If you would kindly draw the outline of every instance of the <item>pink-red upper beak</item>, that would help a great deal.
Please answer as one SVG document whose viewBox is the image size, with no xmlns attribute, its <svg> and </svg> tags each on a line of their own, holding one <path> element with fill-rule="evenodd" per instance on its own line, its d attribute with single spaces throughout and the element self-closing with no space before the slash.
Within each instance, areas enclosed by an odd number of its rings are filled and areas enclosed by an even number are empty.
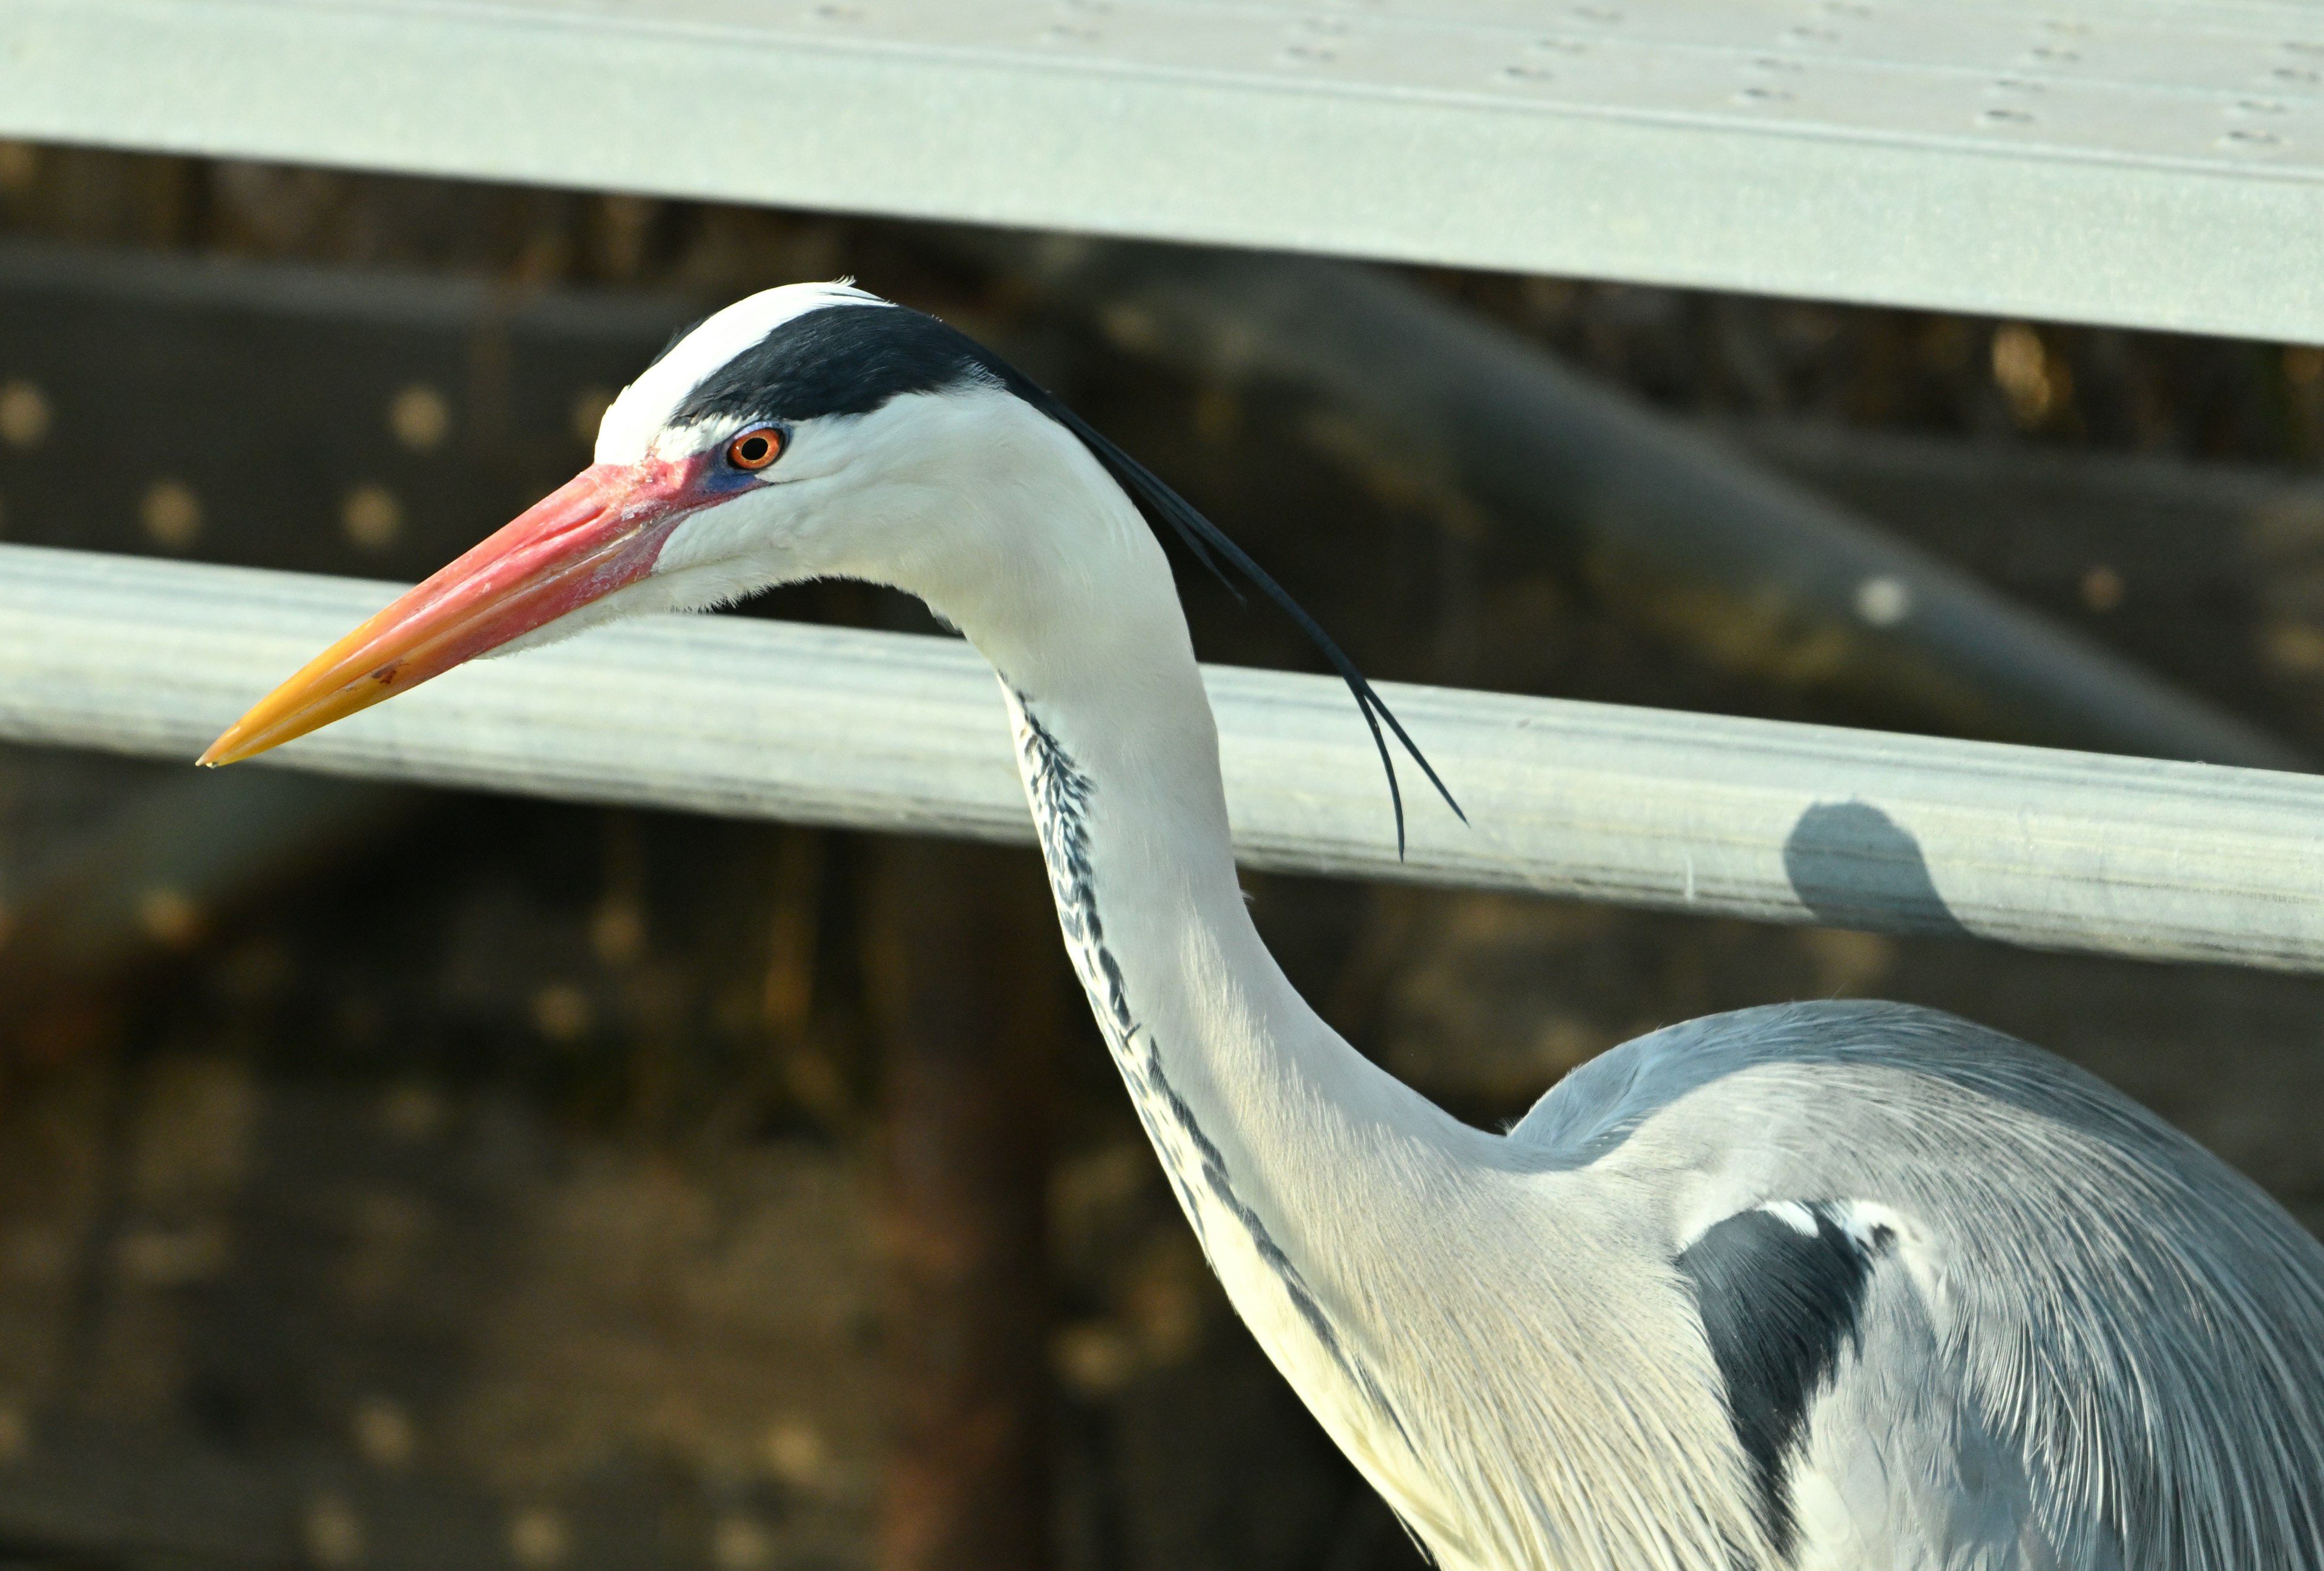
<svg viewBox="0 0 2324 1571">
<path fill-rule="evenodd" d="M 688 498 L 689 465 L 650 459 L 637 466 L 597 465 L 590 467 L 324 651 L 221 735 L 198 761 L 208 766 L 249 758 L 392 697 L 648 575 L 675 524 L 711 497 Z"/>
</svg>

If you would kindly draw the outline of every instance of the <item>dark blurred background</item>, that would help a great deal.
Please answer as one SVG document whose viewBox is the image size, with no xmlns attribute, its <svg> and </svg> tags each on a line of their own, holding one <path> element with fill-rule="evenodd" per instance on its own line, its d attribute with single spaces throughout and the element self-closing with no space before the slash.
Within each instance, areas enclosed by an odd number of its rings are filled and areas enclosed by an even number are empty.
<svg viewBox="0 0 2324 1571">
<path fill-rule="evenodd" d="M 1172 1203 L 1057 953 L 1032 854 L 283 777 L 207 795 L 182 765 L 0 749 L 0 1566 L 889 1567 L 1052 1565 L 1059 1571 L 1383 1571 L 1417 1559 L 1238 1327 Z M 677 327 L 752 289 L 844 274 L 985 337 L 1173 482 L 1297 593 L 1375 677 L 1753 716 L 1979 735 L 1979 724 L 1883 678 L 1877 651 L 1750 618 L 1623 565 L 1590 531 L 1508 515 L 1397 425 L 1296 378 L 1188 353 L 1119 278 L 1191 275 L 1201 257 L 886 221 L 0 143 L 0 538 L 407 581 L 426 573 L 586 463 L 598 411 Z M 1530 278 L 1406 271 L 1393 278 L 1651 410 L 1745 470 L 1789 478 L 2300 750 L 2324 751 L 2324 351 Z M 2324 1227 L 2324 983 L 1480 895 L 1252 875 L 1256 915 L 1295 980 L 1359 1048 L 1469 1120 L 1511 1119 L 1563 1071 L 1638 1030 L 1711 1011 L 1794 997 L 1880 994 L 1960 1011 L 2061 1051 L 2160 1109 Z M 1296 630 L 1183 573 L 1198 647 L 1210 661 L 1312 669 Z M 876 627 L 926 628 L 916 609 L 868 588 L 822 585 L 751 611 Z"/>
</svg>

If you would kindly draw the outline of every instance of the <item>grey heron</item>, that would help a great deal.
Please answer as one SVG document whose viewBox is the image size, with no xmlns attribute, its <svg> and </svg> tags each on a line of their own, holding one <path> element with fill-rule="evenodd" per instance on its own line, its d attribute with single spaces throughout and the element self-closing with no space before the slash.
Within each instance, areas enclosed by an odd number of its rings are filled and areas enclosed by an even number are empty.
<svg viewBox="0 0 2324 1571">
<path fill-rule="evenodd" d="M 2324 1249 L 2250 1182 L 2128 1098 L 2043 1051 L 1948 1015 L 1899 1005 L 1831 1002 L 1750 1009 L 1659 1030 L 1584 1065 L 1503 1133 L 1465 1126 L 1360 1056 L 1296 995 L 1259 938 L 1238 887 L 1211 716 L 1157 525 L 1279 590 L 1174 493 L 1020 374 L 936 319 L 838 284 L 787 286 L 741 300 L 680 337 L 607 410 L 591 467 L 318 657 L 217 741 L 203 762 L 244 759 L 461 664 L 633 613 L 709 607 L 779 583 L 844 576 L 904 588 L 967 635 L 999 673 L 1065 938 L 1107 1045 L 1187 1218 L 1242 1319 L 1316 1418 L 1441 1566 L 1463 1571 L 1927 1567 L 2080 1571 L 2324 1571 Z M 1309 623 L 1375 726 L 1404 736 L 1353 669 Z"/>
</svg>

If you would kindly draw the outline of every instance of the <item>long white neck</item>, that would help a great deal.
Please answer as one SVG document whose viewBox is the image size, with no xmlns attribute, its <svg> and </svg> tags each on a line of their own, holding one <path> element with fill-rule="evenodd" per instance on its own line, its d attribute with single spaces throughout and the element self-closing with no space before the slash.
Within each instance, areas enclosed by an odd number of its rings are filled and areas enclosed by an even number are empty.
<svg viewBox="0 0 2324 1571">
<path fill-rule="evenodd" d="M 1686 1507 L 1606 1527 L 1609 1491 L 1534 1492 L 1543 1465 L 1482 1455 L 1492 1444 L 1543 1448 L 1558 1474 L 1620 1477 L 1613 1454 L 1652 1428 L 1692 1353 L 1679 1346 L 1619 1353 L 1553 1273 L 1610 1280 L 1598 1241 L 1567 1225 L 1538 1174 L 1502 1139 L 1461 1124 L 1354 1052 L 1292 989 L 1251 923 L 1237 879 L 1213 717 L 1166 558 L 1135 507 L 1076 440 L 1043 420 L 969 489 L 995 527 L 907 587 L 954 623 L 991 661 L 1010 698 L 1020 763 L 1067 944 L 1103 1034 L 1173 1187 L 1240 1316 L 1342 1447 L 1451 1567 L 1566 1562 L 1565 1546 L 1633 1535 L 1648 1565 L 1711 1565 L 1750 1527 L 1720 1528 Z M 1607 1408 L 1606 1373 L 1646 1369 L 1665 1386 Z M 1708 1456 L 1723 1428 L 1683 1437 Z"/>
<path fill-rule="evenodd" d="M 1134 1104 L 1213 1267 L 1261 1344 L 1355 1458 L 1404 1446 L 1394 1401 L 1373 1377 L 1366 1347 L 1380 1327 L 1367 1279 L 1398 1225 L 1394 1212 L 1443 1195 L 1435 1177 L 1459 1155 L 1486 1162 L 1500 1140 L 1462 1125 L 1357 1054 L 1296 993 L 1258 936 L 1238 883 L 1212 714 L 1167 560 L 1145 521 L 1080 444 L 1062 430 L 1046 450 L 1007 466 L 1008 485 L 979 486 L 1015 504 L 969 567 L 955 561 L 916 588 L 988 655 L 1010 698 L 1019 759 L 1068 947 Z"/>
<path fill-rule="evenodd" d="M 1292 988 L 1255 930 L 1237 880 L 1211 712 L 1174 595 L 1151 616 L 1109 615 L 1068 653 L 1021 652 L 1000 671 L 1012 707 L 1019 756 L 1068 947 L 1139 1112 L 1204 1244 L 1235 1289 L 1225 1251 L 1247 1234 L 1278 1272 L 1316 1255 L 1303 1223 L 1345 1202 L 1349 1170 L 1379 1159 L 1383 1142 L 1487 1143 L 1355 1053 Z M 1096 692 L 1083 686 L 1106 665 L 1113 668 Z M 1297 1311 L 1311 1320 L 1319 1306 L 1302 1302 Z"/>
</svg>

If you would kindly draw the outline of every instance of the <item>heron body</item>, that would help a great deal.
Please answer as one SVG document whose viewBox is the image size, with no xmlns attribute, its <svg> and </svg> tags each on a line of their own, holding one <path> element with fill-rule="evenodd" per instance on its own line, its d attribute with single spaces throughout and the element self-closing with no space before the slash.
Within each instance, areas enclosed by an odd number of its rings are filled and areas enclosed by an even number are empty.
<svg viewBox="0 0 2324 1571">
<path fill-rule="evenodd" d="M 590 470 L 334 647 L 222 737 L 205 762 L 245 757 L 479 655 L 639 611 L 706 607 L 781 581 L 848 576 L 908 589 L 972 639 L 998 671 L 1066 945 L 1108 1048 L 1184 1211 L 1242 1319 L 1328 1432 L 1447 1571 L 2324 1571 L 2324 1250 L 2250 1183 L 2126 1098 L 2045 1053 L 1948 1016 L 1897 1005 L 1834 1003 L 1746 1011 L 1677 1025 L 1610 1051 L 1570 1076 L 1505 1135 L 1466 1127 L 1354 1052 L 1288 985 L 1250 920 L 1236 877 L 1212 719 L 1170 572 L 1148 513 L 1189 530 L 1183 503 L 1017 374 L 941 323 L 842 286 L 790 286 L 740 301 L 681 338 L 613 404 Z"/>
</svg>

